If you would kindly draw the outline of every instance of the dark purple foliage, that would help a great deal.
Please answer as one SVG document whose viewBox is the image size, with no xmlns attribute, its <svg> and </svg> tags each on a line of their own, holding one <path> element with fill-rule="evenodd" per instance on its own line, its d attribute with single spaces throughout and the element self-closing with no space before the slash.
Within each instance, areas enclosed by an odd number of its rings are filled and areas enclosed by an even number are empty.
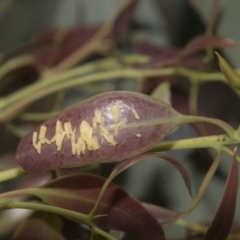
<svg viewBox="0 0 240 240">
<path fill-rule="evenodd" d="M 119 230 L 125 232 L 127 232 L 147 240 L 155 239 L 157 240 L 164 239 L 163 231 L 161 227 L 154 218 L 141 204 L 141 203 L 131 197 L 125 192 L 114 184 L 110 184 L 105 193 L 98 209 L 96 215 L 106 214 L 106 216 L 96 218 L 95 222 L 99 227 L 103 228 Z M 95 175 L 87 174 L 80 174 L 76 175 L 72 175 L 60 178 L 51 182 L 40 188 L 35 189 L 32 193 L 42 199 L 47 204 L 71 210 L 82 213 L 88 214 L 92 209 L 97 199 L 101 189 L 106 179 Z"/>
<path fill-rule="evenodd" d="M 238 183 L 238 163 L 236 159 L 236 155 L 235 154 L 232 164 L 227 180 L 227 181 L 222 199 L 217 211 L 211 224 L 210 225 L 206 235 L 206 240 L 226 240 L 231 230 L 234 218 L 236 205 L 237 201 Z"/>
</svg>

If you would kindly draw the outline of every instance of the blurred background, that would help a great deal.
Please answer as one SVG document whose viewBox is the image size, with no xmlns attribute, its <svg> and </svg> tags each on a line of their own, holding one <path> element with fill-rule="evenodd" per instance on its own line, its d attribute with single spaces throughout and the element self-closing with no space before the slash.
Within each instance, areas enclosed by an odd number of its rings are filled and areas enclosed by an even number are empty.
<svg viewBox="0 0 240 240">
<path fill-rule="evenodd" d="M 58 29 L 64 30 L 81 28 L 90 30 L 101 25 L 109 19 L 119 6 L 121 0 L 7 0 L 0 0 L 0 50 L 2 54 L 23 43 L 32 39 L 37 35 Z M 205 26 L 209 19 L 213 5 L 218 1 L 210 0 L 141 0 L 133 14 L 129 28 L 129 38 L 134 38 L 137 43 L 152 44 L 160 48 L 173 49 L 182 48 L 194 37 L 205 32 Z M 140 163 L 129 169 L 117 179 L 117 183 L 133 196 L 143 201 L 149 202 L 176 210 L 185 210 L 192 201 L 180 176 L 175 169 L 166 163 L 155 159 L 150 159 Z M 227 86 L 220 83 L 215 82 L 205 84 L 201 87 L 198 104 L 203 111 L 209 116 L 219 118 L 228 122 L 236 127 L 240 119 L 240 103 L 238 98 Z M 194 221 L 208 221 L 214 214 L 221 198 L 231 158 L 224 155 L 220 168 L 210 185 L 201 204 L 187 219 Z M 214 28 L 214 34 L 240 42 L 240 16 L 239 12 L 240 6 L 240 0 L 221 1 L 222 7 Z M 193 191 L 195 194 L 211 162 L 206 153 L 199 150 L 185 150 L 166 153 L 183 162 L 190 172 L 193 182 Z M 61 107 L 65 107 L 77 101 L 103 91 L 116 90 L 132 90 L 136 89 L 135 82 L 128 79 L 112 83 L 107 81 L 103 85 L 95 84 L 67 91 Z M 0 170 L 13 166 L 12 159 L 19 139 L 5 129 L 0 129 Z M 188 126 L 183 126 L 166 138 L 169 140 L 178 139 L 197 136 L 195 130 Z M 221 51 L 235 68 L 240 66 L 240 49 L 235 49 Z M 173 226 L 166 229 L 168 237 L 179 236 L 185 231 L 180 227 Z M 119 43 L 119 50 L 124 53 L 131 53 L 134 46 L 123 41 Z M 6 191 L 14 186 L 14 182 L 0 185 L 0 191 Z M 188 86 L 183 79 L 182 86 L 182 91 L 187 92 Z M 240 224 L 239 205 L 236 214 L 236 219 Z M 104 166 L 105 176 L 110 171 L 111 167 Z M 86 32 L 82 30 L 83 38 Z"/>
</svg>

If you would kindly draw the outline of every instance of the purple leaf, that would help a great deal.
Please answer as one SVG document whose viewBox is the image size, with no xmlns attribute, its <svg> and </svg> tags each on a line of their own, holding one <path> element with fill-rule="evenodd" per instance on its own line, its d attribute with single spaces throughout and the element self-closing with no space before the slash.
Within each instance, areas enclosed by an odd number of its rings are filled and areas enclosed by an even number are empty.
<svg viewBox="0 0 240 240">
<path fill-rule="evenodd" d="M 28 172 L 39 172 L 53 169 L 74 167 L 98 163 L 122 161 L 123 160 L 140 154 L 148 150 L 161 140 L 179 124 L 181 123 L 182 115 L 165 103 L 142 94 L 122 91 L 124 92 L 109 92 L 97 95 L 74 106 L 61 112 L 60 114 L 44 122 L 36 131 L 25 136 L 20 142 L 17 149 L 16 159 L 21 166 Z"/>
<path fill-rule="evenodd" d="M 130 234 L 125 234 L 123 238 L 118 238 L 116 239 L 123 240 L 142 240 L 142 238 L 134 236 Z"/>
<path fill-rule="evenodd" d="M 0 60 L 0 64 L 2 64 L 11 59 L 20 55 L 24 55 L 31 54 L 29 53 L 36 51 L 34 50 L 39 50 L 39 51 L 45 48 L 53 47 L 53 42 L 48 39 L 35 39 L 33 40 L 32 40 L 9 50 L 3 54 L 1 59 Z"/>
<path fill-rule="evenodd" d="M 162 228 L 157 222 L 139 202 L 131 197 L 129 195 L 114 184 L 110 184 L 106 191 L 98 209 L 95 215 L 106 214 L 106 217 L 102 217 L 96 218 L 95 223 L 102 228 L 113 229 L 133 234 L 147 240 L 154 239 L 164 239 L 164 234 Z M 88 214 L 92 209 L 98 197 L 100 191 L 106 179 L 95 175 L 87 174 L 80 174 L 63 177 L 50 182 L 41 188 L 32 189 L 31 193 L 39 197 L 47 204 L 83 213 Z"/>
<path fill-rule="evenodd" d="M 73 53 L 77 49 L 81 47 L 91 39 L 96 33 L 99 29 L 99 25 L 94 27 L 88 27 L 90 28 L 83 27 L 79 27 L 75 29 L 63 30 L 65 31 L 56 30 L 44 32 L 40 34 L 36 37 L 38 41 L 48 41 L 53 43 L 48 47 L 36 49 L 31 52 L 36 58 L 39 64 L 44 65 L 51 66 L 57 64 Z M 56 36 L 61 36 L 57 39 L 56 41 Z"/>
<path fill-rule="evenodd" d="M 174 159 L 169 156 L 161 154 L 153 153 L 149 153 L 147 154 L 143 154 L 126 160 L 117 164 L 112 171 L 111 175 L 108 177 L 111 179 L 115 178 L 120 173 L 134 164 L 139 162 L 149 157 L 157 157 L 165 160 L 172 164 L 179 172 L 183 178 L 183 179 L 190 194 L 192 197 L 191 186 L 191 181 L 190 176 L 188 172 L 182 164 L 178 161 Z"/>
<path fill-rule="evenodd" d="M 142 42 L 142 43 L 137 44 L 137 52 L 151 56 L 150 60 L 146 63 L 139 66 L 139 68 L 148 68 L 146 69 L 153 68 L 161 68 L 177 64 L 181 55 L 182 51 L 181 49 L 170 49 L 162 48 L 146 42 Z M 200 54 L 196 54 L 184 59 L 181 64 L 185 67 L 193 69 L 198 69 L 203 66 L 203 56 Z"/>
<path fill-rule="evenodd" d="M 234 218 L 237 199 L 238 183 L 238 164 L 236 160 L 236 152 L 235 152 L 232 164 L 227 180 L 223 196 L 220 204 L 212 222 L 210 225 L 206 235 L 206 240 L 226 240 L 231 230 Z"/>
<path fill-rule="evenodd" d="M 145 42 L 141 42 L 136 44 L 136 50 L 138 53 L 147 55 L 152 57 L 151 58 L 150 61 L 144 64 L 140 65 L 140 68 L 160 68 L 175 64 L 178 58 L 180 53 L 180 49 L 170 49 L 162 48 L 151 43 Z"/>
<path fill-rule="evenodd" d="M 85 27 L 80 27 L 76 29 L 71 29 L 62 31 L 56 30 L 48 32 L 43 33 L 38 37 L 43 41 L 48 41 L 52 42 L 51 48 L 39 49 L 35 49 L 34 55 L 35 55 L 39 63 L 46 65 L 54 65 L 58 64 L 69 56 L 85 46 L 85 45 L 94 38 L 97 33 L 101 31 L 104 26 L 103 27 L 99 26 L 89 28 Z M 136 1 L 129 1 L 129 3 L 125 4 L 121 10 L 116 14 L 113 24 L 109 29 L 107 29 L 99 40 L 99 41 L 103 41 L 108 38 L 112 39 L 117 43 L 121 37 L 123 33 L 127 28 L 130 22 L 130 19 L 139 1 L 135 0 Z M 94 52 L 89 52 L 90 55 Z"/>
<path fill-rule="evenodd" d="M 158 221 L 160 225 L 165 226 L 166 226 L 174 222 L 180 217 L 181 217 L 182 213 L 173 211 L 162 207 L 151 204 L 146 203 L 142 203 L 143 205 L 152 216 Z"/>
<path fill-rule="evenodd" d="M 136 8 L 139 3 L 139 0 L 132 0 L 127 4 L 125 5 L 116 18 L 114 22 L 114 25 L 112 29 L 112 36 L 115 41 L 119 39 L 127 28 L 128 28 L 131 18 Z"/>
<path fill-rule="evenodd" d="M 188 43 L 184 48 L 181 53 L 181 56 L 182 58 L 188 56 L 201 50 L 203 50 L 209 47 L 214 48 L 236 48 L 240 47 L 240 43 L 238 42 L 236 42 L 231 39 L 221 37 L 217 36 L 211 36 L 201 35 L 199 36 L 198 36 Z"/>
<path fill-rule="evenodd" d="M 22 180 L 16 188 L 17 189 L 21 189 L 25 188 L 36 187 L 42 185 L 51 180 L 51 176 L 52 177 L 50 172 L 46 172 L 42 173 L 34 174 L 29 174 L 25 176 L 24 176 Z"/>
<path fill-rule="evenodd" d="M 79 240 L 83 239 L 83 235 L 85 236 L 89 231 L 88 232 L 86 228 L 87 233 L 84 233 L 84 232 L 80 224 L 69 220 L 65 218 L 62 218 L 63 224 L 61 231 L 62 235 L 64 236 L 64 240 L 75 240 L 79 239 Z"/>
<path fill-rule="evenodd" d="M 50 66 L 54 65 L 58 63 L 68 56 L 83 45 L 90 40 L 99 29 L 99 25 L 95 27 L 79 27 L 75 29 L 61 30 L 57 30 L 45 31 L 39 34 L 32 40 L 28 42 L 14 48 L 3 54 L 3 58 L 0 61 L 0 63 L 5 62 L 10 59 L 20 55 L 24 55 L 28 54 L 34 57 L 38 65 L 43 66 Z"/>
<path fill-rule="evenodd" d="M 214 31 L 215 25 L 219 17 L 219 14 L 221 9 L 221 5 L 222 1 L 220 0 L 215 0 L 212 6 L 211 12 L 209 18 L 208 17 L 207 28 L 207 34 L 211 34 Z"/>
<path fill-rule="evenodd" d="M 36 212 L 30 217 L 20 223 L 15 232 L 12 238 L 14 240 L 47 240 L 45 239 L 52 240 L 64 240 L 64 238 L 61 233 L 62 221 L 57 215 L 55 215 L 43 212 Z"/>
<path fill-rule="evenodd" d="M 199 35 L 191 41 L 182 49 L 163 49 L 148 43 L 143 43 L 136 45 L 139 52 L 152 56 L 151 60 L 146 64 L 139 66 L 142 68 L 155 68 L 164 67 L 168 66 L 173 65 L 179 62 L 179 59 L 183 59 L 181 64 L 186 67 L 193 69 L 203 66 L 203 56 L 196 53 L 209 47 L 216 48 L 236 48 L 240 47 L 240 43 L 227 38 L 217 36 L 213 36 Z"/>
</svg>

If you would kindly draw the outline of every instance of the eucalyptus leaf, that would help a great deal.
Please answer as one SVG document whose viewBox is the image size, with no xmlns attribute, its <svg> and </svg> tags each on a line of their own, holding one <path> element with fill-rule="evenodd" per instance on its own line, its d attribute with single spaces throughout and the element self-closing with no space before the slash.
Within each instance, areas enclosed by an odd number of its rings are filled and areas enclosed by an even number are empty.
<svg viewBox="0 0 240 240">
<path fill-rule="evenodd" d="M 151 215 L 155 217 L 155 218 L 162 226 L 166 226 L 176 221 L 182 214 L 183 213 L 173 211 L 162 207 L 147 203 L 142 203 L 143 205 Z"/>
<path fill-rule="evenodd" d="M 240 43 L 232 40 L 232 39 L 225 38 L 218 36 L 211 36 L 201 35 L 196 37 L 187 44 L 183 49 L 181 53 L 182 57 L 184 56 L 185 57 L 204 49 L 211 47 L 212 48 L 238 48 L 240 47 Z"/>
<path fill-rule="evenodd" d="M 190 195 L 192 196 L 191 185 L 191 181 L 190 176 L 187 170 L 180 162 L 169 156 L 163 154 L 153 153 L 149 153 L 147 154 L 142 154 L 133 158 L 128 159 L 117 164 L 112 171 L 110 175 L 108 181 L 109 179 L 111 180 L 121 173 L 121 172 L 125 170 L 131 166 L 143 160 L 145 160 L 150 157 L 156 157 L 167 161 L 173 165 L 179 172 L 181 175 L 188 190 Z"/>
<path fill-rule="evenodd" d="M 14 240 L 47 240 L 64 240 L 64 238 L 61 233 L 62 223 L 62 221 L 59 216 L 53 214 L 42 212 L 37 212 L 33 214 L 28 218 L 21 222 L 15 231 L 15 232 L 12 238 Z"/>
<path fill-rule="evenodd" d="M 143 94 L 133 92 L 119 91 L 100 94 L 79 103 L 63 111 L 56 116 L 46 121 L 33 132 L 22 138 L 17 148 L 16 159 L 21 166 L 28 172 L 38 172 L 61 168 L 67 168 L 81 166 L 98 163 L 121 161 L 140 154 L 148 150 L 154 146 L 173 130 L 173 129 L 186 120 L 183 116 L 166 103 Z"/>
<path fill-rule="evenodd" d="M 154 90 L 151 94 L 151 96 L 160 100 L 170 105 L 171 105 L 171 92 L 170 83 L 166 81 L 161 83 L 154 89 Z"/>
<path fill-rule="evenodd" d="M 238 184 L 238 164 L 236 158 L 236 152 L 235 152 L 233 160 L 229 174 L 227 180 L 223 196 L 220 204 L 212 222 L 210 225 L 206 235 L 206 240 L 224 240 L 228 239 L 232 226 L 234 218 L 237 200 Z"/>
<path fill-rule="evenodd" d="M 100 217 L 96 217 L 94 221 L 100 228 L 113 229 L 129 233 L 140 237 L 147 240 L 154 239 L 164 239 L 164 234 L 161 226 L 149 212 L 136 200 L 131 197 L 125 192 L 114 184 L 110 184 L 106 191 L 98 209 L 95 215 L 105 215 Z M 86 214 L 88 214 L 92 209 L 97 199 L 101 189 L 106 179 L 96 175 L 86 174 L 76 174 L 78 175 L 73 175 L 62 177 L 52 181 L 40 188 L 31 189 L 32 194 L 42 199 L 46 204 L 63 208 Z"/>
<path fill-rule="evenodd" d="M 239 91 L 240 89 L 240 74 L 228 64 L 228 63 L 219 53 L 215 52 L 218 58 L 219 64 L 222 72 L 225 76 L 232 87 L 237 88 Z"/>
</svg>

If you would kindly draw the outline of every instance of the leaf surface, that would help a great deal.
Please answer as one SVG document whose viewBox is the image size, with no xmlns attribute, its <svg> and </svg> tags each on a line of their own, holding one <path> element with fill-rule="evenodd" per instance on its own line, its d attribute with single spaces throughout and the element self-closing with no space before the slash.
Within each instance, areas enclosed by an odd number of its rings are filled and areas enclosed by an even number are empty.
<svg viewBox="0 0 240 240">
<path fill-rule="evenodd" d="M 47 240 L 45 239 L 52 240 L 64 240 L 64 238 L 61 233 L 62 221 L 59 216 L 43 212 L 36 212 L 30 217 L 21 222 L 19 226 L 17 228 L 12 238 L 14 240 Z"/>
<path fill-rule="evenodd" d="M 232 40 L 232 39 L 225 38 L 217 36 L 212 36 L 200 35 L 195 38 L 186 45 L 182 51 L 181 54 L 182 57 L 185 57 L 197 52 L 205 49 L 210 47 L 213 48 L 238 48 L 240 47 L 240 43 Z"/>
<path fill-rule="evenodd" d="M 96 218 L 95 223 L 100 227 L 109 229 L 113 229 L 129 233 L 140 237 L 147 240 L 154 239 L 164 239 L 164 234 L 160 225 L 138 201 L 129 196 L 129 195 L 114 184 L 110 184 L 105 193 L 98 209 L 95 215 L 105 214 L 108 216 Z M 92 209 L 98 197 L 100 191 L 106 179 L 95 175 L 87 174 L 79 174 L 77 175 L 73 175 L 60 178 L 51 182 L 40 188 L 33 189 L 32 193 L 42 199 L 47 204 L 83 213 L 88 214 Z"/>
<path fill-rule="evenodd" d="M 147 210 L 162 226 L 166 226 L 170 224 L 180 217 L 182 214 L 183 213 L 173 211 L 162 207 L 147 203 L 142 203 L 143 205 Z"/>
<path fill-rule="evenodd" d="M 63 111 L 56 116 L 46 121 L 33 132 L 24 137 L 20 142 L 17 149 L 16 159 L 21 166 L 27 171 L 32 173 L 36 172 L 47 171 L 52 169 L 67 168 L 107 162 L 115 162 L 124 160 L 140 154 L 152 148 L 176 127 L 181 123 L 183 116 L 166 103 L 143 94 L 123 91 L 117 91 L 100 94 L 79 103 Z M 41 139 L 41 132 L 44 127 L 46 131 L 44 138 L 48 140 L 48 143 Z M 71 130 L 66 131 L 65 124 L 70 124 Z M 40 143 L 40 150 L 37 149 Z"/>
<path fill-rule="evenodd" d="M 227 79 L 231 86 L 240 90 L 240 74 L 228 64 L 228 63 L 220 54 L 216 52 L 216 54 L 218 58 L 219 64 L 222 72 Z"/>
<path fill-rule="evenodd" d="M 149 157 L 157 157 L 161 159 L 165 160 L 172 164 L 179 172 L 181 175 L 190 194 L 192 197 L 191 186 L 191 181 L 190 176 L 186 168 L 178 161 L 169 156 L 161 154 L 153 153 L 149 153 L 147 154 L 143 154 L 121 162 L 116 165 L 112 171 L 109 177 L 112 180 L 114 178 L 123 171 L 133 165 L 139 162 L 148 158 Z"/>
<path fill-rule="evenodd" d="M 160 100 L 167 103 L 167 104 L 171 105 L 171 87 L 169 82 L 167 81 L 160 83 L 154 90 L 151 94 L 151 96 Z"/>
<path fill-rule="evenodd" d="M 115 41 L 119 39 L 128 28 L 132 16 L 136 8 L 139 3 L 139 0 L 129 0 L 131 1 L 127 1 L 126 0 L 127 4 L 125 4 L 117 16 L 114 22 L 114 26 L 113 26 L 111 35 Z"/>
<path fill-rule="evenodd" d="M 238 164 L 236 158 L 236 151 L 234 157 L 231 167 L 227 180 L 223 196 L 220 204 L 212 222 L 210 225 L 206 235 L 206 240 L 224 240 L 228 239 L 228 236 L 231 230 L 234 218 L 236 205 L 237 201 L 238 183 Z"/>
</svg>

